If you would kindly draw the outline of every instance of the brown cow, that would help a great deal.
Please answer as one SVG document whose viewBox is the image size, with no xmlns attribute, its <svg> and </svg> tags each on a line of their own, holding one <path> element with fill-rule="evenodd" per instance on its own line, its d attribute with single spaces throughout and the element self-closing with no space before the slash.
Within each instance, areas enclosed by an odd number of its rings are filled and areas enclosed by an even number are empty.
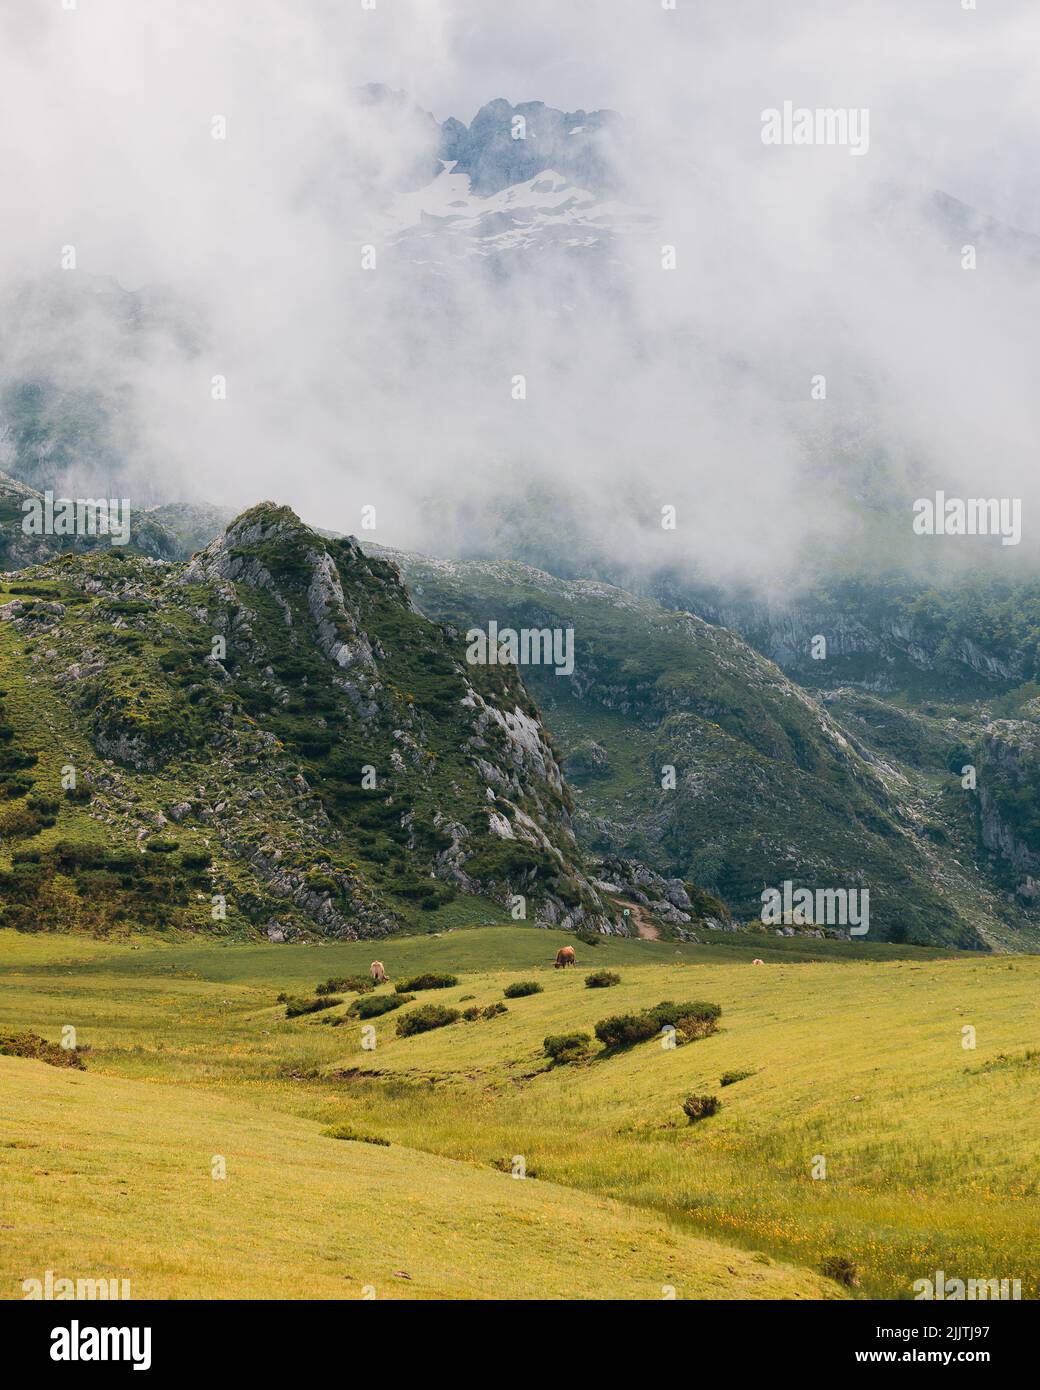
<svg viewBox="0 0 1040 1390">
<path fill-rule="evenodd" d="M 575 965 L 576 961 L 574 949 L 570 946 L 565 946 L 558 951 L 555 959 L 554 968 L 560 968 L 569 965 Z"/>
<path fill-rule="evenodd" d="M 376 984 L 386 983 L 388 978 L 383 965 L 380 961 L 372 961 L 369 972 L 371 977 Z"/>
</svg>

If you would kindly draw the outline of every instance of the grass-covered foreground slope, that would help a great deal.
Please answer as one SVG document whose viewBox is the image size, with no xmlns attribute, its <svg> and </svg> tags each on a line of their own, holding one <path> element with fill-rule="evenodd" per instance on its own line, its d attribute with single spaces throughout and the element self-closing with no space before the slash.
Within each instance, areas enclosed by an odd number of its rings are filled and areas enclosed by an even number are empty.
<svg viewBox="0 0 1040 1390">
<path fill-rule="evenodd" d="M 406 926 L 506 920 L 520 896 L 532 920 L 608 928 L 617 911 L 589 884 L 570 824 L 571 797 L 540 719 L 514 668 L 467 666 L 461 639 L 418 613 L 392 564 L 365 557 L 352 541 L 323 539 L 284 508 L 262 505 L 246 513 L 189 563 L 170 564 L 113 549 L 61 555 L 3 578 L 0 603 L 0 924 L 25 929 L 171 929 L 344 937 L 379 936 Z"/>
<path fill-rule="evenodd" d="M 668 1285 L 684 1298 L 818 1298 L 827 1282 L 810 1272 L 756 1260 L 747 1253 L 674 1228 L 658 1215 L 545 1183 L 515 1181 L 503 1173 L 407 1148 L 330 1140 L 314 1121 L 258 1107 L 252 1100 L 76 1072 L 0 1057 L 4 1236 L 0 1252 L 0 1297 L 22 1298 L 22 1279 L 54 1277 L 129 1278 L 131 1297 L 308 1299 L 411 1298 L 660 1298 Z M 227 1177 L 212 1178 L 214 1160 L 223 1157 Z"/>
<path fill-rule="evenodd" d="M 579 794 L 579 830 L 591 849 L 635 855 L 660 871 L 705 885 L 745 918 L 759 914 L 762 888 L 788 881 L 811 888 L 869 888 L 871 933 L 879 937 L 977 948 L 1009 938 L 995 898 L 930 847 L 919 814 L 905 803 L 906 780 L 866 743 L 849 736 L 836 715 L 733 633 L 600 582 L 565 581 L 518 563 L 441 561 L 393 553 L 426 613 L 462 627 L 497 620 L 501 626 L 574 628 L 575 676 L 559 678 L 551 668 L 526 666 L 523 673 L 561 747 L 567 772 Z"/>
<path fill-rule="evenodd" d="M 0 1034 L 30 1030 L 54 1043 L 74 1025 L 86 1072 L 4 1058 L 4 1139 L 41 1148 L 0 1148 L 5 1231 L 4 1278 L 21 1279 L 73 1257 L 140 1281 L 139 1291 L 183 1293 L 194 1250 L 204 1276 L 231 1248 L 258 1251 L 256 1262 L 225 1261 L 226 1292 L 261 1290 L 261 1265 L 283 1253 L 292 1270 L 319 1270 L 312 1292 L 352 1295 L 403 1268 L 423 1295 L 544 1291 L 556 1296 L 601 1292 L 656 1298 L 669 1283 L 683 1296 L 913 1295 L 913 1282 L 943 1268 L 951 1278 L 1021 1278 L 1024 1298 L 1040 1297 L 1034 1246 L 1040 1206 L 1035 1124 L 1040 1088 L 1037 959 L 946 955 L 912 947 L 775 939 L 757 952 L 737 936 L 718 947 L 609 937 L 580 951 L 577 969 L 554 971 L 551 958 L 566 934 L 511 926 L 388 939 L 379 948 L 392 980 L 364 999 L 391 996 L 395 985 L 426 971 L 458 978 L 363 1024 L 348 987 L 328 1009 L 290 1019 L 277 995 L 313 997 L 317 984 L 365 970 L 373 952 L 370 942 L 284 945 L 106 943 L 74 937 L 0 935 Z M 545 1036 L 592 1031 L 608 1015 L 639 1013 L 663 1001 L 709 1000 L 722 1008 L 717 1032 L 671 1050 L 652 1039 L 612 1052 L 593 1042 L 588 1062 L 553 1066 L 542 1048 Z M 434 1031 L 400 1037 L 397 1023 L 433 1003 L 461 1016 Z M 629 1241 L 630 1265 L 595 1253 L 571 1276 L 571 1233 L 580 1228 L 591 1252 Z M 690 1125 L 681 1106 L 689 1095 L 718 1097 L 718 1113 Z M 672 1250 L 681 1278 L 659 1277 L 659 1249 Z M 584 975 L 605 968 L 621 983 L 589 990 Z M 711 1246 L 686 1246 L 690 1238 L 743 1249 L 751 1266 Z M 80 1094 L 52 1125 L 40 1108 Z M 818 1276 L 823 1269 L 853 1271 L 850 1289 Z M 208 1166 L 214 1154 L 226 1158 L 229 1180 L 213 1181 Z M 510 999 L 506 986 L 530 979 L 542 990 Z M 627 1231 L 615 1202 L 647 1224 Z M 528 1264 L 546 1247 L 558 1270 Z M 322 1282 L 339 1259 L 341 1283 Z M 777 1282 L 748 1282 L 757 1269 Z M 519 1156 L 528 1177 L 511 1178 Z"/>
</svg>

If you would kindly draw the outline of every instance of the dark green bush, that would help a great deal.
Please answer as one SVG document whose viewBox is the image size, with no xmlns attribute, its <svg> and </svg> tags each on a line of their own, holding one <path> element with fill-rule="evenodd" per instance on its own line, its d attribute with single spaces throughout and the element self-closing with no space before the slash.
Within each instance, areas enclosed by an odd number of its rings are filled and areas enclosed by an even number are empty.
<svg viewBox="0 0 1040 1390">
<path fill-rule="evenodd" d="M 505 987 L 503 995 L 507 998 L 517 998 L 529 996 L 543 991 L 543 987 L 540 983 L 533 981 L 518 981 Z"/>
<path fill-rule="evenodd" d="M 595 1036 L 608 1048 L 631 1046 L 652 1037 L 660 1031 L 660 1027 L 649 1013 L 611 1016 L 595 1023 Z"/>
<path fill-rule="evenodd" d="M 713 1116 L 719 1110 L 721 1103 L 717 1096 L 703 1095 L 690 1095 L 683 1103 L 683 1109 L 691 1123 Z"/>
<path fill-rule="evenodd" d="M 457 977 L 451 974 L 428 972 L 414 977 L 410 980 L 399 983 L 395 987 L 398 993 L 453 987 L 458 983 Z"/>
<path fill-rule="evenodd" d="M 720 1006 L 704 1001 L 693 1001 L 676 1004 L 669 1001 L 663 1001 L 651 1009 L 638 1014 L 613 1016 L 602 1020 L 595 1025 L 596 1036 L 608 1048 L 631 1046 L 654 1036 L 667 1026 L 675 1027 L 678 1041 L 687 1042 L 714 1032 L 721 1012 Z"/>
<path fill-rule="evenodd" d="M 390 1141 L 381 1137 L 365 1134 L 356 1130 L 348 1124 L 342 1124 L 322 1131 L 323 1136 L 339 1140 L 365 1143 L 382 1146 L 390 1146 Z"/>
<path fill-rule="evenodd" d="M 585 979 L 585 985 L 589 988 L 603 988 L 620 984 L 621 978 L 617 973 L 606 970 L 601 970 L 590 973 Z"/>
<path fill-rule="evenodd" d="M 309 891 L 334 895 L 338 892 L 339 886 L 335 878 L 329 875 L 313 873 L 307 876 L 306 885 Z"/>
<path fill-rule="evenodd" d="M 555 1063 L 560 1065 L 587 1060 L 591 1054 L 591 1036 L 585 1032 L 575 1032 L 567 1034 L 546 1036 L 543 1043 L 544 1051 Z"/>
<path fill-rule="evenodd" d="M 688 882 L 684 885 L 690 898 L 694 916 L 699 918 L 712 917 L 723 922 L 728 922 L 732 919 L 728 907 L 717 897 L 698 885 Z"/>
<path fill-rule="evenodd" d="M 315 994 L 319 996 L 341 992 L 368 993 L 376 987 L 368 975 L 353 975 L 344 977 L 333 977 L 315 987 Z"/>
<path fill-rule="evenodd" d="M 754 1075 L 754 1070 L 733 1070 L 723 1073 L 720 1079 L 720 1086 L 728 1086 Z"/>
<path fill-rule="evenodd" d="M 188 871 L 202 871 L 212 866 L 212 857 L 208 851 L 200 851 L 198 852 L 184 852 L 181 856 L 181 867 Z"/>
<path fill-rule="evenodd" d="M 311 999 L 301 998 L 289 998 L 286 1002 L 286 1017 L 291 1018 L 315 1012 L 335 1006 L 343 1002 L 340 998 L 331 996 Z"/>
<path fill-rule="evenodd" d="M 684 1020 L 692 1019 L 716 1022 L 721 1015 L 721 1006 L 705 1001 L 689 1001 L 676 1004 L 669 1001 L 663 1001 L 649 1010 L 660 1025 L 669 1024 L 677 1026 Z"/>
<path fill-rule="evenodd" d="M 390 994 L 364 996 L 354 1001 L 350 1009 L 351 1014 L 362 1019 L 376 1017 L 398 1008 L 414 999 L 415 995 Z"/>
<path fill-rule="evenodd" d="M 396 1032 L 399 1037 L 406 1037 L 448 1025 L 458 1020 L 460 1015 L 458 1010 L 434 1004 L 427 1004 L 400 1018 L 396 1026 Z"/>
</svg>

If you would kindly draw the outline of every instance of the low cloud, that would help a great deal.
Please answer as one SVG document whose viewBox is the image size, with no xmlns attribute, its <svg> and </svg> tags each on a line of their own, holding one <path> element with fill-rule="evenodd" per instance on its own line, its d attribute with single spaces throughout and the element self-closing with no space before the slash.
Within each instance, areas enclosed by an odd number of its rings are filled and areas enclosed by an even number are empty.
<svg viewBox="0 0 1040 1390">
<path fill-rule="evenodd" d="M 81 420 L 65 461 L 85 489 L 126 482 L 137 504 L 183 496 L 239 505 L 275 496 L 316 524 L 357 532 L 363 505 L 377 506 L 376 540 L 435 551 L 567 552 L 603 555 L 769 586 L 793 583 L 813 554 L 874 561 L 911 538 L 911 501 L 928 490 L 1023 499 L 1023 554 L 1036 556 L 1036 311 L 1040 243 L 1008 229 L 1040 230 L 1032 168 L 1039 118 L 1030 97 L 1028 6 L 865 4 L 677 3 L 676 10 L 625 3 L 376 3 L 376 7 L 263 0 L 244 6 L 81 3 L 11 10 L 0 19 L 0 151 L 11 208 L 0 253 L 0 368 L 10 466 L 25 382 L 44 392 L 55 418 Z M 391 234 L 393 196 L 434 164 L 436 129 L 420 112 L 467 121 L 491 98 L 620 111 L 625 121 L 607 147 L 623 201 L 645 215 L 594 254 L 517 255 L 510 275 L 478 256 L 425 261 Z M 788 101 L 804 107 L 870 109 L 870 151 L 763 145 L 761 111 Z M 381 81 L 408 100 L 372 106 L 360 89 Z M 977 245 L 977 269 L 961 269 L 966 241 Z M 663 506 L 676 508 L 676 530 L 661 529 Z M 58 268 L 72 246 L 77 269 Z"/>
</svg>

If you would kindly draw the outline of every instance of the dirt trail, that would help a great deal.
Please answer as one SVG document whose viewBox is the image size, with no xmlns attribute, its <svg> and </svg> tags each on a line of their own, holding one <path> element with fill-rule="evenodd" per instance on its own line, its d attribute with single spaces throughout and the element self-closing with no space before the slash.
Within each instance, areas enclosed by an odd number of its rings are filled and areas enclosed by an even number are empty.
<svg viewBox="0 0 1040 1390">
<path fill-rule="evenodd" d="M 638 936 L 643 939 L 656 940 L 660 939 L 660 930 L 650 919 L 643 908 L 637 903 L 616 898 L 612 899 L 620 909 L 628 909 L 631 915 L 631 919 L 635 924 Z"/>
</svg>

